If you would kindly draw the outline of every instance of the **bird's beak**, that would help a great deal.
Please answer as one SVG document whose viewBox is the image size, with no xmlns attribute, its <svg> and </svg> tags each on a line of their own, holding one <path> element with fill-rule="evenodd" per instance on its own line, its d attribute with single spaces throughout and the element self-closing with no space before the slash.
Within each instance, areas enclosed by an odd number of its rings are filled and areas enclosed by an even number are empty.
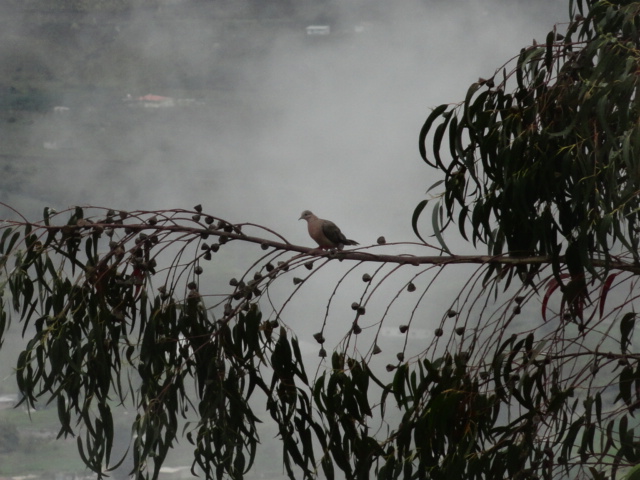
<svg viewBox="0 0 640 480">
<path fill-rule="evenodd" d="M 303 219 L 303 217 L 302 215 L 299 219 L 299 220 Z"/>
</svg>

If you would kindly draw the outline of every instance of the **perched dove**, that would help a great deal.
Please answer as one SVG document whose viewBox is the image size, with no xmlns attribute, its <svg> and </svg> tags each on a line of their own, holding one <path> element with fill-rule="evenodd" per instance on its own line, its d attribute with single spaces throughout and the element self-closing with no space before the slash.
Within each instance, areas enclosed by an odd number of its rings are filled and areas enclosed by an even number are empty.
<svg viewBox="0 0 640 480">
<path fill-rule="evenodd" d="M 336 248 L 340 250 L 346 245 L 360 245 L 356 241 L 347 239 L 338 227 L 332 221 L 321 219 L 308 210 L 303 211 L 299 220 L 303 219 L 307 221 L 309 235 L 315 240 L 322 249 L 329 248 Z"/>
</svg>

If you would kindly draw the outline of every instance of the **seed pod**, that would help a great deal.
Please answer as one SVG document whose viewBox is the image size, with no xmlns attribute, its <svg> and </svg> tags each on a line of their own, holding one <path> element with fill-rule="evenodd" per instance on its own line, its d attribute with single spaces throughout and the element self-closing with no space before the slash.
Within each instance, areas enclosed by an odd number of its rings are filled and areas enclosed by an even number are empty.
<svg viewBox="0 0 640 480">
<path fill-rule="evenodd" d="M 284 272 L 288 271 L 289 267 L 289 266 L 286 262 L 282 261 L 279 261 L 277 264 L 279 268 L 281 268 Z"/>
<path fill-rule="evenodd" d="M 313 337 L 319 344 L 323 344 L 325 341 L 325 339 L 322 333 L 323 332 L 318 332 L 314 334 Z"/>
<path fill-rule="evenodd" d="M 364 273 L 362 277 L 363 282 L 369 282 L 371 281 L 371 277 L 368 273 Z"/>
<path fill-rule="evenodd" d="M 381 348 L 376 344 L 377 345 L 374 345 L 372 352 L 373 355 L 376 355 L 382 352 Z"/>
<path fill-rule="evenodd" d="M 205 222 L 207 225 L 211 225 L 214 221 L 214 218 L 210 216 L 206 216 L 205 218 Z"/>
<path fill-rule="evenodd" d="M 323 348 L 322 347 L 319 351 L 319 355 L 318 356 L 322 358 L 326 358 L 327 354 L 326 350 Z"/>
<path fill-rule="evenodd" d="M 465 330 L 465 327 L 461 326 L 462 327 L 458 327 L 455 329 L 455 333 L 458 335 L 460 335 L 464 334 Z"/>
<path fill-rule="evenodd" d="M 313 269 L 313 265 L 314 265 L 313 261 L 308 261 L 304 263 L 305 268 L 307 268 L 309 270 Z"/>
<path fill-rule="evenodd" d="M 439 337 L 443 335 L 443 331 L 442 328 L 436 328 L 434 332 L 434 335 L 437 337 Z"/>
<path fill-rule="evenodd" d="M 192 217 L 193 221 L 198 222 L 200 221 L 201 217 L 199 214 L 196 214 L 192 215 Z"/>
<path fill-rule="evenodd" d="M 379 238 L 378 236 L 377 243 L 381 245 L 382 245 L 386 244 L 386 240 L 384 236 L 380 236 Z"/>
<path fill-rule="evenodd" d="M 404 361 L 404 359 L 405 357 L 403 352 L 400 352 L 396 354 L 396 356 L 400 362 Z"/>
<path fill-rule="evenodd" d="M 386 369 L 388 372 L 392 372 L 393 371 L 397 368 L 396 366 L 391 364 L 387 364 Z"/>
<path fill-rule="evenodd" d="M 197 303 L 199 299 L 200 301 L 200 295 L 197 290 L 189 290 L 189 294 L 187 296 L 187 302 L 191 305 Z"/>
<path fill-rule="evenodd" d="M 363 315 L 367 312 L 366 311 L 365 307 L 361 306 L 359 306 L 357 310 L 358 315 L 362 316 Z"/>
<path fill-rule="evenodd" d="M 400 325 L 399 327 L 399 331 L 402 333 L 406 333 L 409 327 L 408 325 Z"/>
<path fill-rule="evenodd" d="M 356 335 L 360 334 L 362 331 L 361 327 L 355 322 L 352 325 L 352 332 Z"/>
<path fill-rule="evenodd" d="M 203 205 L 199 204 L 193 207 L 196 212 L 201 213 L 202 211 L 202 206 Z"/>
<path fill-rule="evenodd" d="M 302 279 L 298 277 L 294 277 L 293 280 L 294 285 L 297 285 L 303 282 L 303 280 Z"/>
<path fill-rule="evenodd" d="M 238 284 L 238 282 L 236 278 L 233 278 L 229 280 L 229 285 L 233 286 L 237 286 Z"/>
<path fill-rule="evenodd" d="M 357 302 L 353 302 L 351 305 L 352 310 L 357 310 L 360 306 Z"/>
<path fill-rule="evenodd" d="M 451 318 L 456 316 L 457 314 L 458 313 L 454 310 L 452 309 L 447 312 L 447 317 Z"/>
<path fill-rule="evenodd" d="M 414 292 L 416 289 L 415 285 L 411 282 L 407 285 L 407 291 L 410 292 Z"/>
</svg>

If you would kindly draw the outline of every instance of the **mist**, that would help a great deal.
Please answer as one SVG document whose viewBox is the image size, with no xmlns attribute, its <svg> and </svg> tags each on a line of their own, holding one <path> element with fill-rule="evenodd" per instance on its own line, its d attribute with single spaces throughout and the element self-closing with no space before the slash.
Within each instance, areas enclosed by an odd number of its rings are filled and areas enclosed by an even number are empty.
<svg viewBox="0 0 640 480">
<path fill-rule="evenodd" d="M 256 21 L 234 26 L 230 41 L 241 37 L 252 50 L 240 51 L 237 59 L 224 58 L 226 78 L 213 80 L 209 89 L 189 84 L 213 71 L 222 54 L 224 37 L 191 17 L 188 22 L 158 20 L 145 10 L 131 13 L 126 22 L 113 24 L 114 33 L 131 30 L 139 43 L 126 45 L 130 72 L 117 65 L 93 65 L 89 59 L 75 82 L 65 79 L 64 94 L 56 99 L 70 110 L 59 113 L 49 110 L 31 120 L 24 143 L 32 150 L 56 143 L 60 149 L 52 160 L 12 165 L 20 186 L 4 192 L 1 199 L 27 215 L 40 215 L 45 204 L 57 208 L 89 204 L 125 209 L 153 209 L 191 206 L 201 202 L 206 211 L 236 221 L 249 221 L 268 225 L 298 244 L 306 242 L 305 231 L 296 221 L 301 211 L 308 208 L 347 227 L 351 235 L 370 243 L 382 233 L 396 240 L 413 240 L 410 224 L 411 211 L 436 176 L 418 157 L 417 134 L 431 107 L 463 99 L 469 85 L 480 77 L 487 77 L 536 38 L 544 38 L 555 22 L 566 20 L 564 1 L 508 4 L 499 1 L 397 2 L 376 21 L 358 21 L 353 11 L 343 8 L 346 18 L 337 33 L 315 38 L 305 35 L 304 24 L 265 27 Z M 162 109 L 127 108 L 122 100 L 128 95 L 137 97 L 149 94 L 196 99 L 194 104 Z M 185 70 L 161 71 L 162 56 L 176 56 Z M 77 54 L 73 46 L 55 45 L 58 57 Z M 264 42 L 251 46 L 252 30 Z M 65 75 L 64 67 L 50 65 L 57 75 Z M 75 43 L 81 44 L 89 29 L 78 34 Z M 56 57 L 43 63 L 61 61 Z"/>
<path fill-rule="evenodd" d="M 162 9 L 140 8 L 119 16 L 80 14 L 65 21 L 64 12 L 40 21 L 21 11 L 4 20 L 6 42 L 0 48 L 3 106 L 21 95 L 30 98 L 40 93 L 46 98 L 39 107 L 25 111 L 10 107 L 1 112 L 0 200 L 31 220 L 40 220 L 44 206 L 62 210 L 73 205 L 91 205 L 126 210 L 189 208 L 201 203 L 205 212 L 235 222 L 253 222 L 277 231 L 292 243 L 313 246 L 299 213 L 306 209 L 337 223 L 348 237 L 370 246 L 382 234 L 388 242 L 417 241 L 411 227 L 412 211 L 438 177 L 418 156 L 418 132 L 432 107 L 462 101 L 471 83 L 489 76 L 536 39 L 543 40 L 556 23 L 568 21 L 568 1 L 509 2 L 501 0 L 331 2 L 330 16 L 320 7 L 307 18 L 288 18 L 285 14 L 252 10 L 249 2 L 214 2 L 219 10 L 205 15 L 207 2 L 193 2 L 199 9 L 181 14 L 188 1 L 166 2 Z M 307 354 L 317 356 L 317 347 L 309 338 L 321 322 L 327 298 L 314 289 L 329 285 L 338 273 L 327 271 L 315 277 L 306 294 L 288 307 L 290 325 L 301 335 Z M 50 43 L 26 41 L 34 30 L 50 29 Z M 330 25 L 329 35 L 307 35 L 307 25 Z M 0 392 L 15 392 L 15 379 L 6 370 Z M 328 339 L 336 343 L 349 329 L 337 326 Z M 353 300 L 346 291 L 335 299 L 336 308 Z M 142 100 L 148 94 L 169 98 L 166 102 Z M 228 263 L 220 268 L 230 277 L 237 273 Z M 15 218 L 13 211 L 3 207 L 0 217 Z M 428 318 L 427 326 L 439 317 Z"/>
</svg>

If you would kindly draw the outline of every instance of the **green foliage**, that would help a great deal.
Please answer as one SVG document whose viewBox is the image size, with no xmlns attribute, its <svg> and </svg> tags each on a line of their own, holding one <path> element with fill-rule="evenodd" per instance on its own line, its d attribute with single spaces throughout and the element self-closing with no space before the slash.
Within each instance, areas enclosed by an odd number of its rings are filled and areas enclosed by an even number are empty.
<svg viewBox="0 0 640 480">
<path fill-rule="evenodd" d="M 257 447 L 256 418 L 248 404 L 257 389 L 268 395 L 271 414 L 291 417 L 299 397 L 304 401 L 295 384 L 297 377 L 304 385 L 306 378 L 295 340 L 289 341 L 284 330 L 276 342 L 272 337 L 273 323 L 264 324 L 255 305 L 246 302 L 246 294 L 240 289 L 243 309 L 218 320 L 211 317 L 194 281 L 189 283 L 186 293 L 179 299 L 175 290 L 164 287 L 151 299 L 141 284 L 155 273 L 156 261 L 151 251 L 162 242 L 162 229 L 150 236 L 139 232 L 144 226 L 133 228 L 121 226 L 128 214 L 109 212 L 99 226 L 84 217 L 84 211 L 78 207 L 64 226 L 51 226 L 49 212 L 45 211 L 45 228 L 36 236 L 27 225 L 23 235 L 8 227 L 3 233 L 0 250 L 10 253 L 20 239 L 25 244 L 12 258 L 15 262 L 7 280 L 15 309 L 19 312 L 25 333 L 33 322 L 34 334 L 17 361 L 16 379 L 25 403 L 32 407 L 41 399 L 57 404 L 60 426 L 59 436 L 76 435 L 75 422 L 82 424 L 82 434 L 78 436 L 78 448 L 83 461 L 97 474 L 103 474 L 105 465 L 116 469 L 120 461 L 112 459 L 114 428 L 112 401 L 126 402 L 130 395 L 138 413 L 132 425 L 134 472 L 139 477 L 149 473 L 154 479 L 179 433 L 179 420 L 191 407 L 197 411 L 199 421 L 186 425 L 186 438 L 194 445 L 194 462 L 208 478 L 222 478 L 224 474 L 240 479 L 253 463 Z M 259 368 L 270 350 L 274 376 L 270 387 L 264 382 Z M 111 249 L 101 257 L 97 248 L 100 237 L 110 238 Z M 127 230 L 122 241 L 115 241 L 114 230 Z M 158 220 L 152 217 L 145 226 L 153 230 Z M 199 242 L 206 233 L 194 233 L 191 240 Z M 71 276 L 79 273 L 81 281 L 73 281 Z"/>
<path fill-rule="evenodd" d="M 314 452 L 317 445 L 331 446 L 333 456 L 338 454 L 334 438 L 315 418 L 311 389 L 298 343 L 277 320 L 263 319 L 257 301 L 273 279 L 289 270 L 290 262 L 279 262 L 277 267 L 267 260 L 251 279 L 231 280 L 233 290 L 212 306 L 200 292 L 199 280 L 205 263 L 231 240 L 246 239 L 262 244 L 265 240 L 246 237 L 239 226 L 202 214 L 199 206 L 192 212 L 177 211 L 154 214 L 98 210 L 101 218 L 89 218 L 84 208 L 74 208 L 65 222 L 56 224 L 60 217 L 45 208 L 43 223 L 4 227 L 0 238 L 7 288 L 24 334 L 31 338 L 17 360 L 16 379 L 23 403 L 32 409 L 43 402 L 56 405 L 60 424 L 59 437 L 76 436 L 79 454 L 85 464 L 100 476 L 119 467 L 125 458 L 113 458 L 114 404 L 130 405 L 137 413 L 131 425 L 132 473 L 138 478 L 157 478 L 167 454 L 181 435 L 193 445 L 193 471 L 211 478 L 242 478 L 254 463 L 260 440 L 257 425 L 263 421 L 254 412 L 254 401 L 266 401 L 266 409 L 276 423 L 283 446 L 283 462 L 291 478 L 312 477 L 317 468 Z M 167 250 L 178 242 L 184 243 L 168 267 L 159 267 Z M 322 464 L 328 475 L 332 468 L 330 458 L 323 455 Z M 191 246 L 195 256 L 190 261 L 180 261 Z M 150 286 L 155 277 L 164 283 L 153 293 Z M 366 382 L 366 373 L 360 372 L 357 383 Z M 219 238 L 217 244 L 204 241 L 211 236 Z M 366 388 L 359 400 L 366 402 Z"/>
<path fill-rule="evenodd" d="M 555 30 L 549 33 L 545 43 L 521 50 L 514 71 L 499 70 L 489 79 L 481 79 L 470 87 L 463 103 L 452 107 L 443 105 L 435 109 L 425 123 L 420 136 L 420 150 L 425 161 L 445 174 L 444 191 L 434 211 L 444 207 L 447 222 L 436 230 L 437 235 L 451 223 L 457 223 L 461 234 L 473 242 L 486 244 L 490 255 L 550 255 L 558 277 L 561 262 L 566 264 L 571 280 L 584 287 L 584 270 L 595 273 L 593 258 L 610 260 L 613 255 L 626 255 L 638 262 L 639 199 L 640 117 L 639 73 L 640 69 L 640 4 L 636 2 L 576 1 L 573 18 L 564 34 Z M 537 266 L 531 266 L 526 273 L 535 273 Z"/>
<path fill-rule="evenodd" d="M 308 377 L 299 344 L 279 318 L 264 318 L 259 306 L 273 282 L 300 269 L 316 273 L 306 254 L 275 262 L 288 245 L 245 235 L 242 227 L 201 213 L 199 205 L 194 211 L 130 212 L 72 209 L 67 221 L 45 209 L 43 223 L 6 225 L 0 236 L 0 247 L 8 296 L 28 343 L 16 362 L 16 379 L 24 403 L 31 408 L 46 403 L 56 405 L 61 436 L 76 436 L 80 459 L 100 477 L 119 467 L 124 458 L 113 458 L 115 433 L 114 406 L 120 404 L 137 412 L 131 423 L 132 474 L 138 478 L 158 478 L 159 470 L 174 444 L 183 436 L 193 447 L 193 471 L 208 478 L 243 478 L 255 463 L 262 439 L 258 432 L 264 407 L 275 424 L 282 447 L 282 460 L 289 478 L 337 477 L 336 468 L 349 479 L 366 478 L 372 471 L 380 478 L 527 478 L 573 474 L 580 464 L 607 473 L 640 460 L 632 414 L 639 404 L 640 360 L 633 354 L 635 314 L 632 310 L 615 319 L 603 305 L 589 310 L 610 322 L 604 338 L 600 329 L 572 329 L 573 322 L 554 314 L 555 329 L 544 323 L 522 329 L 516 318 L 531 296 L 523 291 L 487 316 L 464 304 L 445 310 L 432 342 L 409 363 L 398 353 L 398 364 L 387 364 L 388 380 L 382 379 L 370 356 L 382 353 L 378 346 L 366 357 L 342 344 L 313 380 Z M 203 265 L 237 240 L 276 247 L 253 264 L 241 280 L 230 280 L 231 291 L 221 296 L 202 295 Z M 492 266 L 479 268 L 458 298 L 470 297 Z M 375 273 L 358 282 L 375 292 L 388 277 Z M 417 289 L 414 283 L 434 266 L 413 275 L 412 288 L 401 288 L 408 296 Z M 356 321 L 364 315 L 366 300 L 355 307 Z M 619 350 L 593 354 L 592 344 Z M 354 323 L 347 338 L 359 336 L 363 330 Z M 321 346 L 326 341 L 322 333 L 312 336 Z M 325 266 L 339 255 L 330 252 L 324 260 Z M 403 325 L 399 331 L 408 337 L 410 325 Z M 472 311 L 478 325 L 468 325 Z M 151 286 L 155 279 L 162 282 L 154 291 Z M 478 294 L 480 298 L 489 291 L 483 286 Z M 430 281 L 420 299 L 429 293 Z M 397 259 L 406 268 L 405 256 Z M 607 393 L 614 387 L 617 398 Z"/>
<path fill-rule="evenodd" d="M 632 414 L 636 408 L 639 373 L 633 342 L 635 311 L 622 312 L 612 325 L 603 320 L 604 302 L 618 274 L 609 272 L 614 261 L 623 258 L 637 265 L 640 200 L 640 178 L 637 160 L 640 156 L 640 31 L 640 2 L 579 1 L 571 2 L 572 18 L 565 33 L 555 29 L 547 35 L 545 43 L 522 49 L 513 70 L 499 69 L 493 77 L 473 83 L 461 105 L 440 105 L 427 117 L 420 134 L 420 152 L 425 162 L 445 175 L 428 190 L 444 187 L 442 193 L 417 205 L 413 218 L 414 231 L 420 236 L 419 223 L 428 203 L 434 203 L 430 223 L 434 235 L 445 252 L 444 231 L 452 225 L 475 246 L 483 243 L 493 258 L 508 256 L 524 259 L 514 267 L 489 266 L 484 282 L 497 282 L 506 278 L 506 289 L 516 272 L 525 286 L 543 287 L 542 316 L 546 320 L 547 304 L 557 287 L 562 291 L 560 317 L 577 325 L 580 335 L 576 342 L 585 349 L 580 371 L 590 368 L 594 376 L 602 375 L 598 349 L 606 340 L 593 335 L 593 329 L 619 328 L 619 356 L 609 352 L 607 359 L 617 358 L 618 401 L 623 401 Z M 562 417 L 551 420 L 553 437 L 531 428 L 530 452 L 521 452 L 520 458 L 527 458 L 529 469 L 551 475 L 546 466 L 556 461 L 572 473 L 569 458 L 578 453 L 583 463 L 595 457 L 601 460 L 589 470 L 593 478 L 604 478 L 604 471 L 615 473 L 618 462 L 638 462 L 633 429 L 628 429 L 626 415 L 619 413 L 605 422 L 602 412 L 604 391 L 589 388 L 570 407 L 578 382 L 561 382 L 549 391 L 540 388 L 552 376 L 557 383 L 567 367 L 547 357 L 556 368 L 514 373 L 520 388 L 514 388 L 505 371 L 514 368 L 513 357 L 521 345 L 510 345 L 511 354 L 503 366 L 502 348 L 493 353 L 495 392 L 506 405 L 516 400 L 529 418 L 544 419 L 542 406 Z M 544 271 L 541 263 L 525 261 L 534 257 L 549 258 L 554 276 L 545 284 L 537 280 Z M 593 299 L 600 299 L 598 326 L 586 326 L 596 320 Z M 515 472 L 494 472 L 491 478 L 513 477 Z M 569 341 L 569 332 L 563 326 L 557 337 Z M 593 404 L 598 405 L 597 422 L 590 416 Z M 553 445 L 563 445 L 555 455 Z M 616 443 L 615 431 L 619 432 L 620 445 Z M 613 469 L 601 468 L 612 463 Z"/>
</svg>

